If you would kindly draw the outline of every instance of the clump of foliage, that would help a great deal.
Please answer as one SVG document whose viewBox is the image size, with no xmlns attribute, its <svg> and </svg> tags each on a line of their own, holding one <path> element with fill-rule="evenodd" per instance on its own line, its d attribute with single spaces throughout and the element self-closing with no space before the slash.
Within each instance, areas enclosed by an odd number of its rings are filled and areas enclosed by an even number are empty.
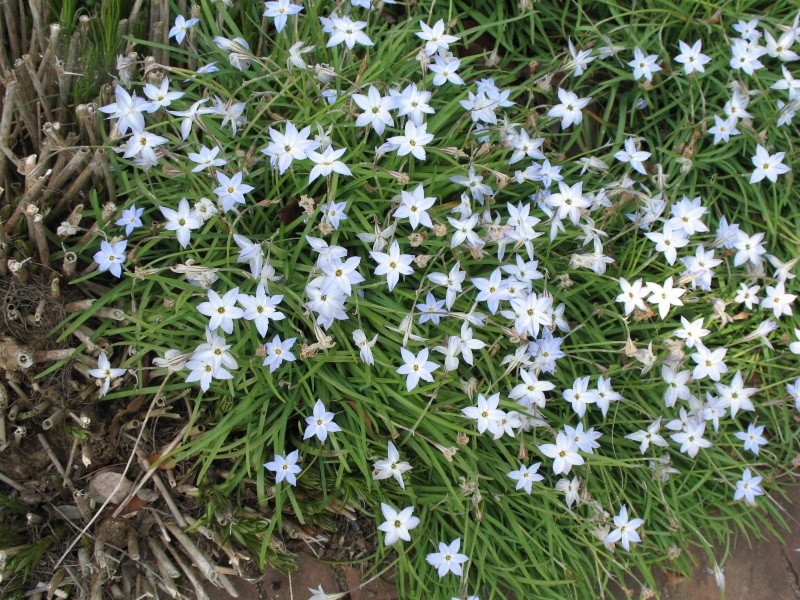
<svg viewBox="0 0 800 600">
<path fill-rule="evenodd" d="M 712 544 L 737 530 L 758 532 L 780 516 L 771 502 L 796 450 L 796 313 L 797 199 L 790 165 L 798 132 L 791 126 L 799 90 L 792 74 L 798 25 L 786 2 L 761 15 L 755 5 L 735 13 L 686 1 L 685 12 L 658 1 L 634 11 L 611 3 L 506 5 L 502 16 L 426 2 L 405 6 L 315 2 L 297 6 L 281 1 L 231 7 L 201 1 L 196 21 L 176 20 L 170 65 L 149 65 L 106 106 L 121 212 L 99 225 L 107 240 L 74 247 L 94 278 L 120 277 L 101 303 L 125 305 L 130 323 L 102 331 L 115 347 L 95 372 L 110 400 L 142 395 L 164 401 L 192 387 L 186 415 L 206 430 L 183 441 L 170 460 L 195 460 L 201 484 L 212 465 L 224 465 L 225 479 L 214 484 L 215 494 L 255 499 L 269 519 L 260 539 L 263 563 L 286 518 L 323 531 L 344 507 L 375 519 L 377 541 L 372 574 L 394 567 L 402 598 L 583 597 L 636 569 L 642 587 L 654 586 L 652 566 L 687 569 L 687 549 L 699 545 L 721 566 Z"/>
</svg>

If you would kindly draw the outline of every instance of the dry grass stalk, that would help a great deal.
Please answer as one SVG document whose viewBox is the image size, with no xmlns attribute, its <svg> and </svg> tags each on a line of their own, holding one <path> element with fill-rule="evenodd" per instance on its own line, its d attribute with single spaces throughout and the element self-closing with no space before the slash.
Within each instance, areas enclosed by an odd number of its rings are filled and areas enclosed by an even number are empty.
<svg viewBox="0 0 800 600">
<path fill-rule="evenodd" d="M 170 545 L 166 545 L 167 548 L 174 559 L 178 566 L 190 582 L 195 592 L 195 596 L 197 600 L 210 600 L 201 580 L 200 579 L 194 569 L 185 562 L 181 557 L 176 548 Z"/>
<path fill-rule="evenodd" d="M 166 523 L 165 525 L 168 530 L 179 543 L 190 558 L 206 579 L 217 587 L 222 586 L 232 597 L 238 597 L 238 593 L 226 576 L 218 572 L 208 555 L 194 543 L 192 539 L 175 523 Z"/>
</svg>

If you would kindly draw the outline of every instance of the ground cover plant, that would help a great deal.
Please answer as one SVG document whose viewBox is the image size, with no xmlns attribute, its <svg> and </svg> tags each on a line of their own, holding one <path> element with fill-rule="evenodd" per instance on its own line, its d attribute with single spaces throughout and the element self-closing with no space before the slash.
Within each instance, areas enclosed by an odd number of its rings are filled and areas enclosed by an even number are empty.
<svg viewBox="0 0 800 600">
<path fill-rule="evenodd" d="M 265 562 L 292 567 L 280 540 L 297 535 L 315 549 L 343 517 L 370 523 L 367 579 L 393 571 L 400 598 L 579 598 L 604 592 L 611 582 L 652 591 L 654 567 L 687 570 L 690 548 L 700 547 L 724 574 L 725 548 L 732 534 L 759 535 L 783 519 L 773 503 L 795 458 L 800 397 L 796 262 L 800 245 L 793 167 L 800 86 L 794 76 L 800 28 L 791 4 L 644 3 L 633 8 L 612 3 L 501 3 L 480 9 L 469 3 L 276 2 L 201 3 L 175 16 L 169 45 L 137 39 L 143 56 L 156 51 L 161 59 L 123 62 L 111 93 L 99 101 L 116 187 L 116 207 L 94 193 L 84 214 L 97 222 L 94 236 L 67 236 L 63 247 L 78 257 L 76 285 L 101 283 L 109 289 L 86 310 L 69 316 L 60 335 L 68 336 L 105 306 L 125 311 L 125 322 L 105 320 L 82 348 L 97 357 L 85 374 L 99 383 L 100 403 L 140 399 L 149 407 L 139 434 L 168 428 L 171 444 L 141 450 L 180 474 L 197 503 L 196 523 Z"/>
</svg>

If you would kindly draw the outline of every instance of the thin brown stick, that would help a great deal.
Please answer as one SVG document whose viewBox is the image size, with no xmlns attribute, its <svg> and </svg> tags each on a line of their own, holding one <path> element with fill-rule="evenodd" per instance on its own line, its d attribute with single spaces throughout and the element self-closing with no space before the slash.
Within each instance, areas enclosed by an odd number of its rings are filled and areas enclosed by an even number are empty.
<svg viewBox="0 0 800 600">
<path fill-rule="evenodd" d="M 91 152 L 88 148 L 80 147 L 72 156 L 68 163 L 58 172 L 54 176 L 42 201 L 46 201 L 53 193 L 61 191 L 63 186 L 69 181 L 73 179 L 74 175 L 83 164 L 89 159 Z M 54 210 L 58 210 L 62 206 L 67 204 L 59 200 Z"/>
<path fill-rule="evenodd" d="M 18 28 L 19 15 L 17 9 L 17 3 L 12 1 L 3 2 L 4 23 L 6 28 L 8 42 L 11 49 L 11 59 L 13 60 L 21 56 L 22 52 L 19 45 L 20 38 Z"/>
<path fill-rule="evenodd" d="M 53 213 L 60 214 L 64 212 L 69 205 L 70 201 L 75 197 L 92 175 L 94 171 L 94 165 L 89 163 L 74 180 L 72 184 L 63 194 L 52 210 Z"/>
<path fill-rule="evenodd" d="M 3 163 L 7 160 L 13 163 L 15 167 L 18 165 L 18 160 L 8 147 L 9 137 L 13 121 L 14 107 L 19 83 L 14 78 L 5 83 L 5 90 L 2 115 L 0 117 L 0 150 L 2 150 L 2 156 L 0 156 L 0 173 L 6 168 Z"/>
<path fill-rule="evenodd" d="M 32 81 L 22 58 L 20 57 L 14 61 L 14 74 L 16 79 L 20 85 L 20 100 L 16 108 L 20 116 L 22 123 L 33 141 L 38 146 L 40 141 L 38 133 L 39 129 L 39 123 L 36 117 L 35 108 L 37 104 L 37 95 Z"/>
<path fill-rule="evenodd" d="M 39 99 L 39 103 L 48 121 L 53 121 L 54 119 L 50 109 L 49 101 L 45 93 L 41 80 L 40 80 L 36 69 L 29 54 L 25 54 L 22 58 L 23 63 L 30 78 L 33 87 Z"/>
<path fill-rule="evenodd" d="M 210 599 L 202 583 L 195 572 L 190 565 L 187 565 L 180 556 L 176 549 L 169 545 L 167 546 L 175 561 L 192 585 L 195 591 L 197 600 L 210 600 Z"/>
<path fill-rule="evenodd" d="M 46 236 L 42 216 L 37 207 L 33 204 L 29 204 L 26 209 L 26 218 L 29 234 L 31 238 L 34 242 L 38 251 L 41 264 L 49 268 L 50 263 L 49 245 Z"/>
<path fill-rule="evenodd" d="M 37 438 L 59 474 L 61 476 L 64 483 L 74 494 L 76 489 L 72 481 L 67 476 L 65 471 L 43 434 L 37 434 Z"/>
</svg>

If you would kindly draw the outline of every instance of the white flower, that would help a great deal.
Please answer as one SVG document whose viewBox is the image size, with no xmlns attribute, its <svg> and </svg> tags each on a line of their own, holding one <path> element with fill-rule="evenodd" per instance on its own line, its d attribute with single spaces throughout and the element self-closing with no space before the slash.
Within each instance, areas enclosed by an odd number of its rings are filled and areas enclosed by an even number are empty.
<svg viewBox="0 0 800 600">
<path fill-rule="evenodd" d="M 258 278 L 261 274 L 263 266 L 263 249 L 261 244 L 252 242 L 244 236 L 237 234 L 233 234 L 233 238 L 240 250 L 237 262 L 248 262 L 251 270 L 251 274 L 254 278 Z"/>
<path fill-rule="evenodd" d="M 315 164 L 309 175 L 309 184 L 320 176 L 327 176 L 334 172 L 348 176 L 352 175 L 350 169 L 342 162 L 338 160 L 346 150 L 345 148 L 334 150 L 332 146 L 328 146 L 321 154 L 312 150 L 308 151 L 308 158 L 312 160 Z"/>
<path fill-rule="evenodd" d="M 553 470 L 554 474 L 569 473 L 573 465 L 580 465 L 584 464 L 584 458 L 578 454 L 578 446 L 564 431 L 558 431 L 555 444 L 543 444 L 538 446 L 539 451 L 546 456 L 554 459 Z"/>
<path fill-rule="evenodd" d="M 142 106 L 149 113 L 153 113 L 157 111 L 162 107 L 166 108 L 170 105 L 172 101 L 181 98 L 184 94 L 181 92 L 169 92 L 169 79 L 165 77 L 159 86 L 148 83 L 144 85 L 143 92 L 150 100 Z"/>
<path fill-rule="evenodd" d="M 737 231 L 735 240 L 732 245 L 737 251 L 734 257 L 734 266 L 740 266 L 747 262 L 758 268 L 763 262 L 761 256 L 767 252 L 762 243 L 765 235 L 762 231 L 751 236 L 742 231 Z"/>
<path fill-rule="evenodd" d="M 340 432 L 342 428 L 333 421 L 335 414 L 326 410 L 324 404 L 320 399 L 317 399 L 313 409 L 313 414 L 305 419 L 307 425 L 303 439 L 307 439 L 316 436 L 321 442 L 325 442 L 329 433 Z"/>
<path fill-rule="evenodd" d="M 238 172 L 229 178 L 223 173 L 217 170 L 216 177 L 219 185 L 214 191 L 218 198 L 224 211 L 228 211 L 237 204 L 245 204 L 245 199 L 244 194 L 254 191 L 255 187 L 242 183 L 243 176 L 243 172 Z"/>
<path fill-rule="evenodd" d="M 771 89 L 784 90 L 788 90 L 790 100 L 796 100 L 800 99 L 800 78 L 795 78 L 789 70 L 784 66 L 782 66 L 783 78 L 779 80 L 771 86 Z"/>
<path fill-rule="evenodd" d="M 123 240 L 116 242 L 112 244 L 103 240 L 99 251 L 94 254 L 93 259 L 98 265 L 98 270 L 101 272 L 108 270 L 117 278 L 121 277 L 123 264 L 126 260 L 125 252 L 127 241 Z"/>
<path fill-rule="evenodd" d="M 239 297 L 239 289 L 236 287 L 228 291 L 221 297 L 211 289 L 207 290 L 208 294 L 209 300 L 198 305 L 197 308 L 198 312 L 210 318 L 208 328 L 213 331 L 219 327 L 226 333 L 231 334 L 233 331 L 233 320 L 241 318 L 244 314 L 243 310 L 235 305 Z"/>
<path fill-rule="evenodd" d="M 625 438 L 633 441 L 640 442 L 640 451 L 643 455 L 651 444 L 667 448 L 668 444 L 666 441 L 659 433 L 662 418 L 658 417 L 655 421 L 648 426 L 646 430 L 640 430 L 625 436 Z"/>
<path fill-rule="evenodd" d="M 339 600 L 348 595 L 348 592 L 338 592 L 326 593 L 323 588 L 321 584 L 316 589 L 308 588 L 312 595 L 308 600 Z"/>
<path fill-rule="evenodd" d="M 532 484 L 537 481 L 541 481 L 545 478 L 537 473 L 537 472 L 542 463 L 535 463 L 527 467 L 521 463 L 519 469 L 511 472 L 507 473 L 508 477 L 516 481 L 516 490 L 524 489 L 530 495 L 532 491 Z"/>
<path fill-rule="evenodd" d="M 690 75 L 694 72 L 704 73 L 704 65 L 711 61 L 710 57 L 701 53 L 702 45 L 702 40 L 697 40 L 691 47 L 683 41 L 679 41 L 679 48 L 682 53 L 675 57 L 675 61 L 682 64 L 686 75 Z"/>
<path fill-rule="evenodd" d="M 610 377 L 599 376 L 598 379 L 595 391 L 596 395 L 596 403 L 600 410 L 605 417 L 610 407 L 610 403 L 622 400 L 621 394 L 613 390 Z"/>
<path fill-rule="evenodd" d="M 673 434 L 669 437 L 674 441 L 681 444 L 680 451 L 686 453 L 689 457 L 694 458 L 698 453 L 701 448 L 707 448 L 712 446 L 711 442 L 702 437 L 705 431 L 705 422 L 692 419 L 687 421 L 683 428 L 679 433 Z"/>
<path fill-rule="evenodd" d="M 109 115 L 106 119 L 118 119 L 116 126 L 122 136 L 130 130 L 133 132 L 144 132 L 145 124 L 143 113 L 146 107 L 147 102 L 135 95 L 131 95 L 120 85 L 116 83 L 115 90 L 115 103 L 103 106 L 99 108 L 100 111 Z"/>
<path fill-rule="evenodd" d="M 548 111 L 547 116 L 561 118 L 561 128 L 562 130 L 573 125 L 580 125 L 583 120 L 583 113 L 580 111 L 587 106 L 592 99 L 591 98 L 580 98 L 573 92 L 558 88 L 558 98 L 561 103 L 554 106 Z"/>
<path fill-rule="evenodd" d="M 231 99 L 224 103 L 218 96 L 214 95 L 214 106 L 213 110 L 215 114 L 223 117 L 220 127 L 225 127 L 229 122 L 232 135 L 236 134 L 240 125 L 244 125 L 247 121 L 246 116 L 243 114 L 247 104 L 243 102 L 238 103 Z"/>
<path fill-rule="evenodd" d="M 483 241 L 478 234 L 473 231 L 474 227 L 478 224 L 479 216 L 476 214 L 457 220 L 451 217 L 447 217 L 449 224 L 457 230 L 453 233 L 449 247 L 454 248 L 466 241 L 468 245 L 476 247 L 483 245 Z"/>
<path fill-rule="evenodd" d="M 229 61 L 233 67 L 239 70 L 246 70 L 250 65 L 253 56 L 250 51 L 249 44 L 242 38 L 238 37 L 231 40 L 217 35 L 213 40 L 216 45 L 223 50 L 229 52 L 228 57 Z"/>
<path fill-rule="evenodd" d="M 714 115 L 715 126 L 708 128 L 708 133 L 713 134 L 714 138 L 713 142 L 715 145 L 722 141 L 728 143 L 730 135 L 737 135 L 741 132 L 736 128 L 737 120 L 735 117 L 729 117 L 723 119 L 717 115 Z"/>
<path fill-rule="evenodd" d="M 338 229 L 341 221 L 349 219 L 345 213 L 346 201 L 338 202 L 329 201 L 320 207 L 320 211 L 323 217 L 323 222 L 329 223 L 334 229 Z"/>
<path fill-rule="evenodd" d="M 373 337 L 372 340 L 368 340 L 362 329 L 357 329 L 352 333 L 353 340 L 359 349 L 360 357 L 365 364 L 374 365 L 374 358 L 372 353 L 372 349 L 377 342 L 378 334 Z"/>
<path fill-rule="evenodd" d="M 153 360 L 153 365 L 160 368 L 166 368 L 169 373 L 177 372 L 183 369 L 186 364 L 186 355 L 178 350 L 174 349 L 169 349 L 164 354 L 164 358 L 156 357 Z"/>
<path fill-rule="evenodd" d="M 749 181 L 752 184 L 760 181 L 765 178 L 774 183 L 777 181 L 777 177 L 790 171 L 791 169 L 783 163 L 785 152 L 777 152 L 771 155 L 764 147 L 759 144 L 756 149 L 756 154 L 752 158 L 752 162 L 755 167 Z"/>
<path fill-rule="evenodd" d="M 310 125 L 299 131 L 292 122 L 287 121 L 285 133 L 281 133 L 270 127 L 269 132 L 272 140 L 262 152 L 270 158 L 270 163 L 273 168 L 277 168 L 282 175 L 295 159 L 300 160 L 308 158 L 308 152 L 315 150 L 319 147 L 320 143 L 309 139 L 310 133 Z"/>
<path fill-rule="evenodd" d="M 466 187 L 471 195 L 479 204 L 483 205 L 485 200 L 484 196 L 493 196 L 494 193 L 491 187 L 483 183 L 483 176 L 476 175 L 474 167 L 470 166 L 467 177 L 461 176 L 454 176 L 450 177 L 450 181 Z"/>
<path fill-rule="evenodd" d="M 208 390 L 212 379 L 232 379 L 233 375 L 221 364 L 216 362 L 213 357 L 202 355 L 193 358 L 186 363 L 186 367 L 191 371 L 185 380 L 188 384 L 199 380 L 201 389 L 204 392 Z"/>
<path fill-rule="evenodd" d="M 130 235 L 134 229 L 142 226 L 141 216 L 144 212 L 144 208 L 137 208 L 135 203 L 128 208 L 122 211 L 119 219 L 115 223 L 115 225 L 124 226 L 126 236 Z"/>
<path fill-rule="evenodd" d="M 734 39 L 731 48 L 731 58 L 729 62 L 730 69 L 739 70 L 745 73 L 752 76 L 755 71 L 764 67 L 759 58 L 766 53 L 766 49 L 756 43 L 750 43 L 742 39 Z"/>
<path fill-rule="evenodd" d="M 361 127 L 371 125 L 378 135 L 383 135 L 386 126 L 393 126 L 393 119 L 389 112 L 394 103 L 392 98 L 383 96 L 380 93 L 374 86 L 370 85 L 366 95 L 358 94 L 352 94 L 351 98 L 364 112 L 357 117 L 356 126 Z"/>
<path fill-rule="evenodd" d="M 763 478 L 759 476 L 753 477 L 749 468 L 744 469 L 741 480 L 736 483 L 736 490 L 734 494 L 734 502 L 744 498 L 746 504 L 753 506 L 755 505 L 755 497 L 765 494 L 759 485 Z"/>
<path fill-rule="evenodd" d="M 399 453 L 394 444 L 390 440 L 388 443 L 388 455 L 386 460 L 379 460 L 373 463 L 373 479 L 380 480 L 386 479 L 390 477 L 394 477 L 402 489 L 406 489 L 402 474 L 414 468 L 408 462 L 400 461 Z"/>
<path fill-rule="evenodd" d="M 554 487 L 554 489 L 565 493 L 565 502 L 568 508 L 569 508 L 579 500 L 580 481 L 578 477 L 575 477 L 571 480 L 563 478 L 558 481 Z"/>
<path fill-rule="evenodd" d="M 570 39 L 568 39 L 568 50 L 572 60 L 565 66 L 565 69 L 573 69 L 573 76 L 578 77 L 584 73 L 589 63 L 595 60 L 597 57 L 591 55 L 593 49 L 583 50 L 578 52 Z"/>
<path fill-rule="evenodd" d="M 338 17 L 334 14 L 330 19 L 332 25 L 331 36 L 327 44 L 327 48 L 343 43 L 351 50 L 356 43 L 367 46 L 375 45 L 370 39 L 362 30 L 366 27 L 368 23 L 364 21 L 352 21 L 348 16 Z M 321 16 L 320 20 L 324 23 Z"/>
<path fill-rule="evenodd" d="M 633 138 L 627 138 L 624 143 L 624 149 L 614 154 L 614 157 L 621 162 L 629 163 L 632 168 L 643 175 L 647 175 L 647 172 L 642 162 L 651 157 L 651 153 L 645 151 L 637 150 L 635 142 Z"/>
<path fill-rule="evenodd" d="M 462 413 L 468 418 L 475 420 L 477 424 L 477 430 L 480 435 L 488 430 L 496 439 L 502 436 L 501 420 L 506 417 L 505 411 L 498 409 L 500 397 L 499 393 L 495 393 L 487 398 L 482 394 L 478 394 L 476 406 L 467 407 L 462 409 Z"/>
<path fill-rule="evenodd" d="M 386 533 L 385 542 L 386 547 L 395 543 L 399 540 L 411 541 L 409 530 L 418 526 L 420 522 L 419 518 L 413 516 L 414 506 L 408 507 L 399 512 L 392 507 L 384 503 L 381 503 L 381 510 L 386 521 L 379 525 L 378 529 Z"/>
<path fill-rule="evenodd" d="M 521 160 L 526 156 L 533 159 L 544 159 L 545 157 L 541 149 L 545 141 L 544 137 L 531 139 L 528 133 L 524 128 L 509 137 L 509 141 L 514 149 L 514 151 L 509 159 L 509 164 L 513 164 Z"/>
<path fill-rule="evenodd" d="M 315 49 L 316 45 L 307 46 L 302 40 L 292 45 L 289 50 L 289 56 L 287 60 L 287 67 L 290 72 L 294 66 L 295 68 L 306 69 L 307 65 L 302 57 L 303 54 L 307 54 Z"/>
<path fill-rule="evenodd" d="M 720 374 L 727 372 L 728 369 L 723 360 L 727 352 L 727 348 L 720 348 L 712 351 L 705 347 L 701 342 L 696 343 L 697 351 L 691 355 L 692 360 L 697 364 L 692 374 L 693 379 L 698 380 L 708 377 L 716 382 L 720 380 Z"/>
<path fill-rule="evenodd" d="M 524 382 L 515 386 L 509 394 L 509 398 L 516 400 L 519 405 L 526 407 L 530 407 L 534 405 L 540 408 L 544 408 L 546 403 L 544 392 L 555 389 L 555 383 L 544 381 L 540 381 L 533 370 L 522 370 L 518 373 Z"/>
<path fill-rule="evenodd" d="M 263 16 L 274 19 L 274 24 L 277 31 L 281 32 L 285 26 L 289 15 L 297 14 L 303 10 L 302 6 L 292 4 L 287 0 L 279 0 L 275 1 L 269 1 L 265 2 L 265 9 Z"/>
<path fill-rule="evenodd" d="M 425 115 L 430 114 L 434 114 L 434 110 L 428 103 L 432 95 L 430 91 L 419 90 L 417 84 L 411 83 L 401 92 L 390 90 L 392 106 L 398 110 L 398 116 L 407 116 L 415 125 L 419 126 L 424 123 Z"/>
<path fill-rule="evenodd" d="M 440 86 L 447 82 L 457 85 L 464 85 L 464 81 L 456 72 L 460 66 L 461 60 L 451 56 L 446 58 L 436 55 L 434 59 L 436 63 L 429 66 L 429 70 L 434 74 L 433 85 Z"/>
<path fill-rule="evenodd" d="M 413 273 L 413 268 L 410 266 L 414 256 L 400 253 L 399 243 L 395 240 L 391 244 L 389 253 L 371 251 L 370 255 L 378 264 L 374 272 L 376 276 L 383 275 L 387 275 L 387 282 L 389 291 L 393 290 L 399 281 L 399 275 L 409 275 Z"/>
<path fill-rule="evenodd" d="M 582 187 L 583 183 L 579 182 L 571 186 L 559 181 L 559 192 L 549 194 L 546 198 L 547 205 L 557 210 L 557 217 L 559 220 L 568 217 L 572 223 L 577 225 L 580 219 L 582 209 L 590 208 L 591 202 L 583 193 Z"/>
<path fill-rule="evenodd" d="M 786 31 L 776 40 L 769 31 L 764 30 L 765 46 L 766 53 L 771 57 L 776 58 L 784 62 L 800 60 L 800 55 L 793 51 L 792 47 L 795 43 L 798 35 L 797 20 L 795 20 L 794 27 L 790 28 Z"/>
<path fill-rule="evenodd" d="M 646 306 L 643 299 L 651 292 L 647 287 L 643 287 L 643 282 L 641 277 L 631 284 L 625 278 L 620 278 L 619 283 L 622 291 L 614 301 L 624 303 L 625 316 L 631 314 L 635 308 L 645 312 Z"/>
<path fill-rule="evenodd" d="M 520 298 L 511 298 L 510 302 L 513 315 L 515 319 L 515 327 L 519 332 L 524 333 L 535 339 L 539 336 L 540 327 L 549 327 L 552 323 L 552 297 L 544 294 L 540 296 L 534 292 Z"/>
<path fill-rule="evenodd" d="M 401 354 L 404 364 L 397 368 L 396 372 L 402 375 L 406 375 L 406 388 L 409 392 L 415 388 L 418 384 L 420 379 L 427 382 L 434 382 L 432 372 L 438 369 L 439 365 L 428 360 L 429 352 L 427 348 L 423 348 L 417 355 L 415 355 L 401 346 Z"/>
<path fill-rule="evenodd" d="M 439 542 L 439 552 L 435 553 L 429 553 L 426 557 L 426 561 L 438 570 L 439 578 L 443 577 L 450 572 L 460 577 L 462 574 L 462 564 L 470 559 L 466 555 L 459 553 L 461 540 L 458 538 L 448 545 L 443 542 Z"/>
<path fill-rule="evenodd" d="M 791 342 L 789 345 L 789 350 L 794 354 L 800 354 L 800 329 L 795 328 L 794 331 L 795 337 L 797 341 Z"/>
<path fill-rule="evenodd" d="M 701 317 L 691 322 L 681 315 L 681 321 L 682 327 L 674 332 L 674 335 L 678 338 L 684 340 L 687 347 L 692 348 L 697 344 L 701 343 L 701 338 L 709 334 L 711 331 L 703 328 L 704 318 Z"/>
<path fill-rule="evenodd" d="M 664 225 L 662 232 L 649 232 L 645 233 L 645 237 L 656 243 L 655 250 L 664 254 L 665 259 L 670 266 L 674 264 L 677 258 L 677 249 L 687 246 L 689 241 L 682 229 L 675 229 L 671 221 L 667 221 Z"/>
<path fill-rule="evenodd" d="M 580 417 L 584 415 L 587 405 L 597 402 L 597 391 L 588 389 L 590 378 L 589 376 L 576 378 L 573 382 L 572 388 L 564 390 L 562 394 L 564 399 L 572 404 L 573 411 Z"/>
<path fill-rule="evenodd" d="M 176 41 L 179 45 L 183 43 L 187 30 L 196 24 L 201 20 L 194 18 L 187 20 L 181 15 L 177 15 L 173 26 L 168 33 L 168 39 L 174 37 Z"/>
<path fill-rule="evenodd" d="M 649 303 L 658 305 L 659 310 L 659 314 L 662 320 L 666 318 L 671 306 L 683 306 L 683 302 L 679 298 L 687 291 L 679 287 L 673 287 L 673 279 L 670 275 L 666 280 L 663 286 L 656 283 L 648 282 L 647 288 L 651 295 L 646 299 Z"/>
<path fill-rule="evenodd" d="M 460 265 L 460 261 L 456 261 L 447 276 L 443 273 L 432 273 L 427 276 L 429 280 L 438 285 L 447 286 L 445 304 L 448 310 L 451 308 L 455 301 L 458 293 L 462 291 L 462 284 L 466 277 L 466 272 L 461 270 Z"/>
<path fill-rule="evenodd" d="M 296 476 L 302 469 L 297 463 L 299 460 L 299 450 L 295 450 L 284 457 L 277 454 L 274 455 L 273 461 L 264 464 L 263 466 L 269 470 L 274 471 L 276 475 L 276 484 L 285 480 L 294 487 L 297 483 Z"/>
<path fill-rule="evenodd" d="M 285 314 L 277 310 L 277 306 L 283 299 L 282 295 L 267 296 L 265 287 L 263 283 L 259 283 L 256 291 L 256 295 L 252 296 L 245 294 L 239 294 L 237 299 L 244 309 L 243 311 L 242 318 L 253 321 L 261 337 L 266 337 L 269 324 L 270 321 L 284 320 Z"/>
<path fill-rule="evenodd" d="M 760 446 L 766 444 L 767 440 L 763 435 L 765 425 L 757 426 L 753 423 L 749 424 L 746 432 L 738 432 L 733 435 L 744 442 L 744 449 L 752 451 L 755 455 L 759 455 L 759 450 Z"/>
<path fill-rule="evenodd" d="M 165 230 L 175 231 L 179 244 L 184 248 L 189 244 L 191 231 L 195 229 L 199 229 L 202 225 L 202 221 L 195 211 L 191 210 L 188 201 L 183 197 L 179 203 L 178 211 L 165 207 L 158 207 L 162 214 L 167 220 L 164 226 Z"/>
<path fill-rule="evenodd" d="M 765 291 L 765 296 L 761 301 L 760 306 L 764 309 L 772 309 L 775 318 L 779 318 L 783 315 L 792 316 L 792 304 L 797 297 L 795 294 L 786 293 L 783 281 L 781 281 L 774 286 L 766 286 Z"/>
<path fill-rule="evenodd" d="M 156 135 L 147 131 L 138 131 L 134 130 L 124 146 L 123 158 L 136 158 L 141 160 L 142 166 L 153 166 L 157 164 L 157 158 L 154 150 L 159 146 L 166 144 L 169 140 L 164 137 Z"/>
<path fill-rule="evenodd" d="M 109 389 L 111 380 L 122 376 L 126 373 L 126 369 L 118 368 L 112 368 L 104 350 L 98 358 L 96 369 L 89 369 L 87 372 L 88 375 L 102 382 L 99 397 L 105 396 Z"/>
<path fill-rule="evenodd" d="M 495 111 L 498 106 L 498 101 L 491 99 L 483 90 L 476 93 L 469 91 L 467 100 L 460 100 L 459 102 L 464 109 L 470 111 L 473 122 L 481 122 L 493 125 L 497 124 L 497 118 Z"/>
<path fill-rule="evenodd" d="M 419 160 L 425 160 L 426 156 L 425 145 L 431 142 L 435 137 L 427 132 L 427 122 L 417 126 L 412 121 L 407 121 L 405 125 L 404 135 L 400 136 L 393 136 L 387 139 L 387 143 L 397 150 L 398 156 L 404 156 L 410 153 Z"/>
<path fill-rule="evenodd" d="M 432 56 L 439 50 L 448 50 L 449 44 L 460 40 L 460 37 L 444 34 L 445 25 L 443 20 L 439 19 L 432 28 L 422 21 L 418 22 L 422 30 L 414 35 L 427 42 L 425 43 L 425 52 L 428 56 Z"/>
<path fill-rule="evenodd" d="M 265 345 L 265 350 L 266 356 L 263 362 L 263 366 L 269 366 L 271 374 L 285 361 L 289 362 L 297 360 L 295 355 L 290 351 L 297 338 L 289 338 L 282 342 L 280 338 L 277 334 L 271 342 Z"/>
<path fill-rule="evenodd" d="M 735 417 L 739 410 L 754 411 L 755 408 L 750 397 L 758 392 L 758 388 L 753 388 L 745 387 L 743 376 L 739 370 L 734 375 L 729 386 L 721 383 L 714 384 L 720 397 L 726 407 L 730 408 L 731 417 Z"/>
<path fill-rule="evenodd" d="M 430 217 L 427 212 L 435 203 L 436 197 L 424 197 L 424 189 L 421 183 L 411 192 L 401 191 L 401 205 L 393 212 L 393 216 L 397 218 L 408 218 L 413 231 L 421 224 L 425 227 L 429 228 L 433 228 L 433 224 Z"/>
<path fill-rule="evenodd" d="M 199 153 L 187 153 L 188 158 L 197 164 L 192 170 L 192 172 L 199 172 L 207 168 L 212 167 L 224 166 L 227 161 L 221 158 L 216 158 L 220 151 L 220 147 L 208 148 L 205 146 L 201 146 Z"/>
<path fill-rule="evenodd" d="M 603 539 L 604 543 L 613 543 L 620 541 L 625 550 L 630 550 L 629 544 L 633 542 L 639 542 L 642 540 L 636 530 L 644 524 L 643 519 L 629 519 L 627 510 L 627 506 L 623 504 L 618 515 L 613 518 L 615 528 Z"/>
<path fill-rule="evenodd" d="M 634 48 L 634 59 L 627 64 L 633 68 L 633 77 L 635 81 L 643 77 L 647 82 L 652 80 L 653 73 L 661 71 L 661 67 L 657 63 L 658 57 L 654 55 L 645 56 L 639 47 Z"/>
</svg>

